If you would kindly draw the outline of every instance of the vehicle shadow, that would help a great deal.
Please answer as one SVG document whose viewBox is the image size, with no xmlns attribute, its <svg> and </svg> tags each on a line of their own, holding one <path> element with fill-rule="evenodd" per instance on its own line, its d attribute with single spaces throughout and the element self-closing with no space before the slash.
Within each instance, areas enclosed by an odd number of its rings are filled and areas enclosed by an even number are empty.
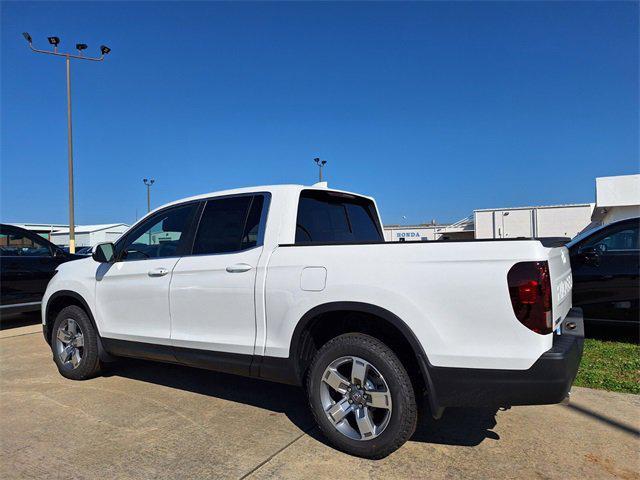
<svg viewBox="0 0 640 480">
<path fill-rule="evenodd" d="M 302 388 L 250 378 L 220 373 L 178 365 L 166 364 L 134 359 L 124 359 L 110 365 L 104 376 L 117 376 L 178 389 L 244 404 L 284 414 L 300 430 L 307 433 L 326 445 L 326 441 L 316 427 L 308 410 L 306 395 Z M 440 420 L 434 420 L 425 408 L 425 414 L 421 416 L 418 427 L 410 441 L 463 446 L 476 446 L 487 438 L 496 440 L 500 437 L 490 430 L 496 425 L 496 409 L 469 409 L 457 408 L 447 409 Z"/>
<path fill-rule="evenodd" d="M 440 419 L 435 420 L 426 409 L 411 440 L 419 442 L 448 445 L 465 446 L 477 446 L 486 439 L 499 440 L 499 435 L 491 430 L 496 426 L 496 414 L 499 409 L 493 408 L 447 408 Z"/>
<path fill-rule="evenodd" d="M 103 376 L 117 376 L 177 389 L 248 405 L 276 412 L 285 414 L 291 422 L 304 432 L 312 428 L 314 424 L 307 410 L 305 393 L 301 388 L 240 376 L 221 373 L 184 366 L 134 359 L 122 359 L 109 365 Z"/>
</svg>

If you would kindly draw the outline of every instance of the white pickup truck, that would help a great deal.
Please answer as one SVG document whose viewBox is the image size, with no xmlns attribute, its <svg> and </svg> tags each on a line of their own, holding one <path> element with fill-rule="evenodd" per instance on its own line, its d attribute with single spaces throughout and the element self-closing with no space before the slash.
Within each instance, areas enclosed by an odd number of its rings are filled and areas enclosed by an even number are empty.
<svg viewBox="0 0 640 480">
<path fill-rule="evenodd" d="M 391 453 L 410 438 L 416 427 L 418 406 L 426 404 L 437 418 L 447 406 L 504 406 L 557 403 L 566 399 L 582 356 L 583 331 L 581 313 L 571 308 L 571 269 L 566 248 L 549 248 L 537 240 L 415 242 L 385 242 L 375 201 L 371 197 L 315 186 L 284 185 L 237 189 L 188 198 L 160 207 L 135 224 L 118 242 L 96 245 L 92 258 L 62 264 L 49 284 L 42 303 L 43 331 L 61 375 L 78 381 L 98 374 L 103 364 L 121 356 L 164 361 L 306 386 L 312 414 L 329 441 L 344 452 L 377 459 Z"/>
</svg>

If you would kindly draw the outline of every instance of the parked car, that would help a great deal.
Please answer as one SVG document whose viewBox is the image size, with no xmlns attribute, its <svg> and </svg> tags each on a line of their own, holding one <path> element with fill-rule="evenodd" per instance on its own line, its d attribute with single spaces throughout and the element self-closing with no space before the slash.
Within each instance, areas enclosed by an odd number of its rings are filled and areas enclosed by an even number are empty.
<svg viewBox="0 0 640 480">
<path fill-rule="evenodd" d="M 548 248 L 537 240 L 438 242 L 385 242 L 376 204 L 372 198 L 321 187 L 277 186 L 233 190 L 192 197 L 166 205 L 145 216 L 116 242 L 96 245 L 92 258 L 64 264 L 48 286 L 42 308 L 44 334 L 61 375 L 78 381 L 99 374 L 102 364 L 117 355 L 170 362 L 305 386 L 314 419 L 332 444 L 348 453 L 370 458 L 381 458 L 398 448 L 413 434 L 424 391 L 435 418 L 448 406 L 504 406 L 557 403 L 566 398 L 581 360 L 583 337 L 580 313 L 571 309 L 571 271 L 566 248 Z"/>
<path fill-rule="evenodd" d="M 567 245 L 570 252 L 574 283 L 573 294 L 573 304 L 582 308 L 585 321 L 596 324 L 637 325 L 640 321 L 639 303 L 640 291 L 640 273 L 639 218 L 632 218 L 606 225 L 589 231 L 577 237 Z"/>
<path fill-rule="evenodd" d="M 63 251 L 58 247 L 36 233 L 15 226 L 0 224 L 0 313 L 16 313 L 39 310 L 44 292 L 49 281 L 54 274 L 57 267 L 62 263 L 78 258 Z"/>
</svg>

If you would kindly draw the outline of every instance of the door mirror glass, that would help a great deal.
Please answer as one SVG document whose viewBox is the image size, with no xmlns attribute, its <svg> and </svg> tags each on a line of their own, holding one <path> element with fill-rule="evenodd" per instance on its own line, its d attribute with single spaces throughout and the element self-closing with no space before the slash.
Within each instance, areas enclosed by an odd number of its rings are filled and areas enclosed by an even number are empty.
<svg viewBox="0 0 640 480">
<path fill-rule="evenodd" d="M 113 243 L 102 243 L 95 246 L 92 257 L 96 262 L 103 263 L 110 263 L 114 261 L 115 253 L 115 248 Z"/>
</svg>

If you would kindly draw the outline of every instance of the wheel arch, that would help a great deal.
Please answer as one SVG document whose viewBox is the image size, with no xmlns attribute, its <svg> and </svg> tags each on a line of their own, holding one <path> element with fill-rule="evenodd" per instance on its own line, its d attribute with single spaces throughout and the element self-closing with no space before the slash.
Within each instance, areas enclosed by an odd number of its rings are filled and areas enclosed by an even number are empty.
<svg viewBox="0 0 640 480">
<path fill-rule="evenodd" d="M 81 294 L 71 290 L 59 290 L 52 294 L 49 298 L 46 305 L 45 314 L 44 333 L 46 341 L 51 345 L 52 342 L 53 326 L 56 317 L 61 310 L 66 307 L 72 305 L 78 306 L 85 311 L 95 331 L 98 342 L 98 352 L 101 360 L 106 361 L 112 361 L 112 359 L 102 345 L 102 340 L 92 311 L 87 302 Z"/>
<path fill-rule="evenodd" d="M 293 361 L 296 376 L 302 383 L 311 359 L 308 352 L 313 352 L 308 343 L 313 330 L 318 328 L 318 322 L 329 317 L 333 314 L 359 315 L 366 324 L 366 318 L 376 318 L 378 326 L 387 325 L 394 329 L 410 347 L 411 355 L 416 361 L 420 375 L 428 394 L 428 398 L 434 415 L 438 409 L 435 389 L 429 371 L 429 361 L 423 347 L 410 327 L 399 317 L 385 308 L 370 303 L 347 301 L 338 301 L 318 305 L 304 314 L 295 327 L 290 344 L 289 359 Z M 333 318 L 331 322 L 336 322 L 338 318 Z M 379 338 L 384 342 L 386 338 Z"/>
</svg>

